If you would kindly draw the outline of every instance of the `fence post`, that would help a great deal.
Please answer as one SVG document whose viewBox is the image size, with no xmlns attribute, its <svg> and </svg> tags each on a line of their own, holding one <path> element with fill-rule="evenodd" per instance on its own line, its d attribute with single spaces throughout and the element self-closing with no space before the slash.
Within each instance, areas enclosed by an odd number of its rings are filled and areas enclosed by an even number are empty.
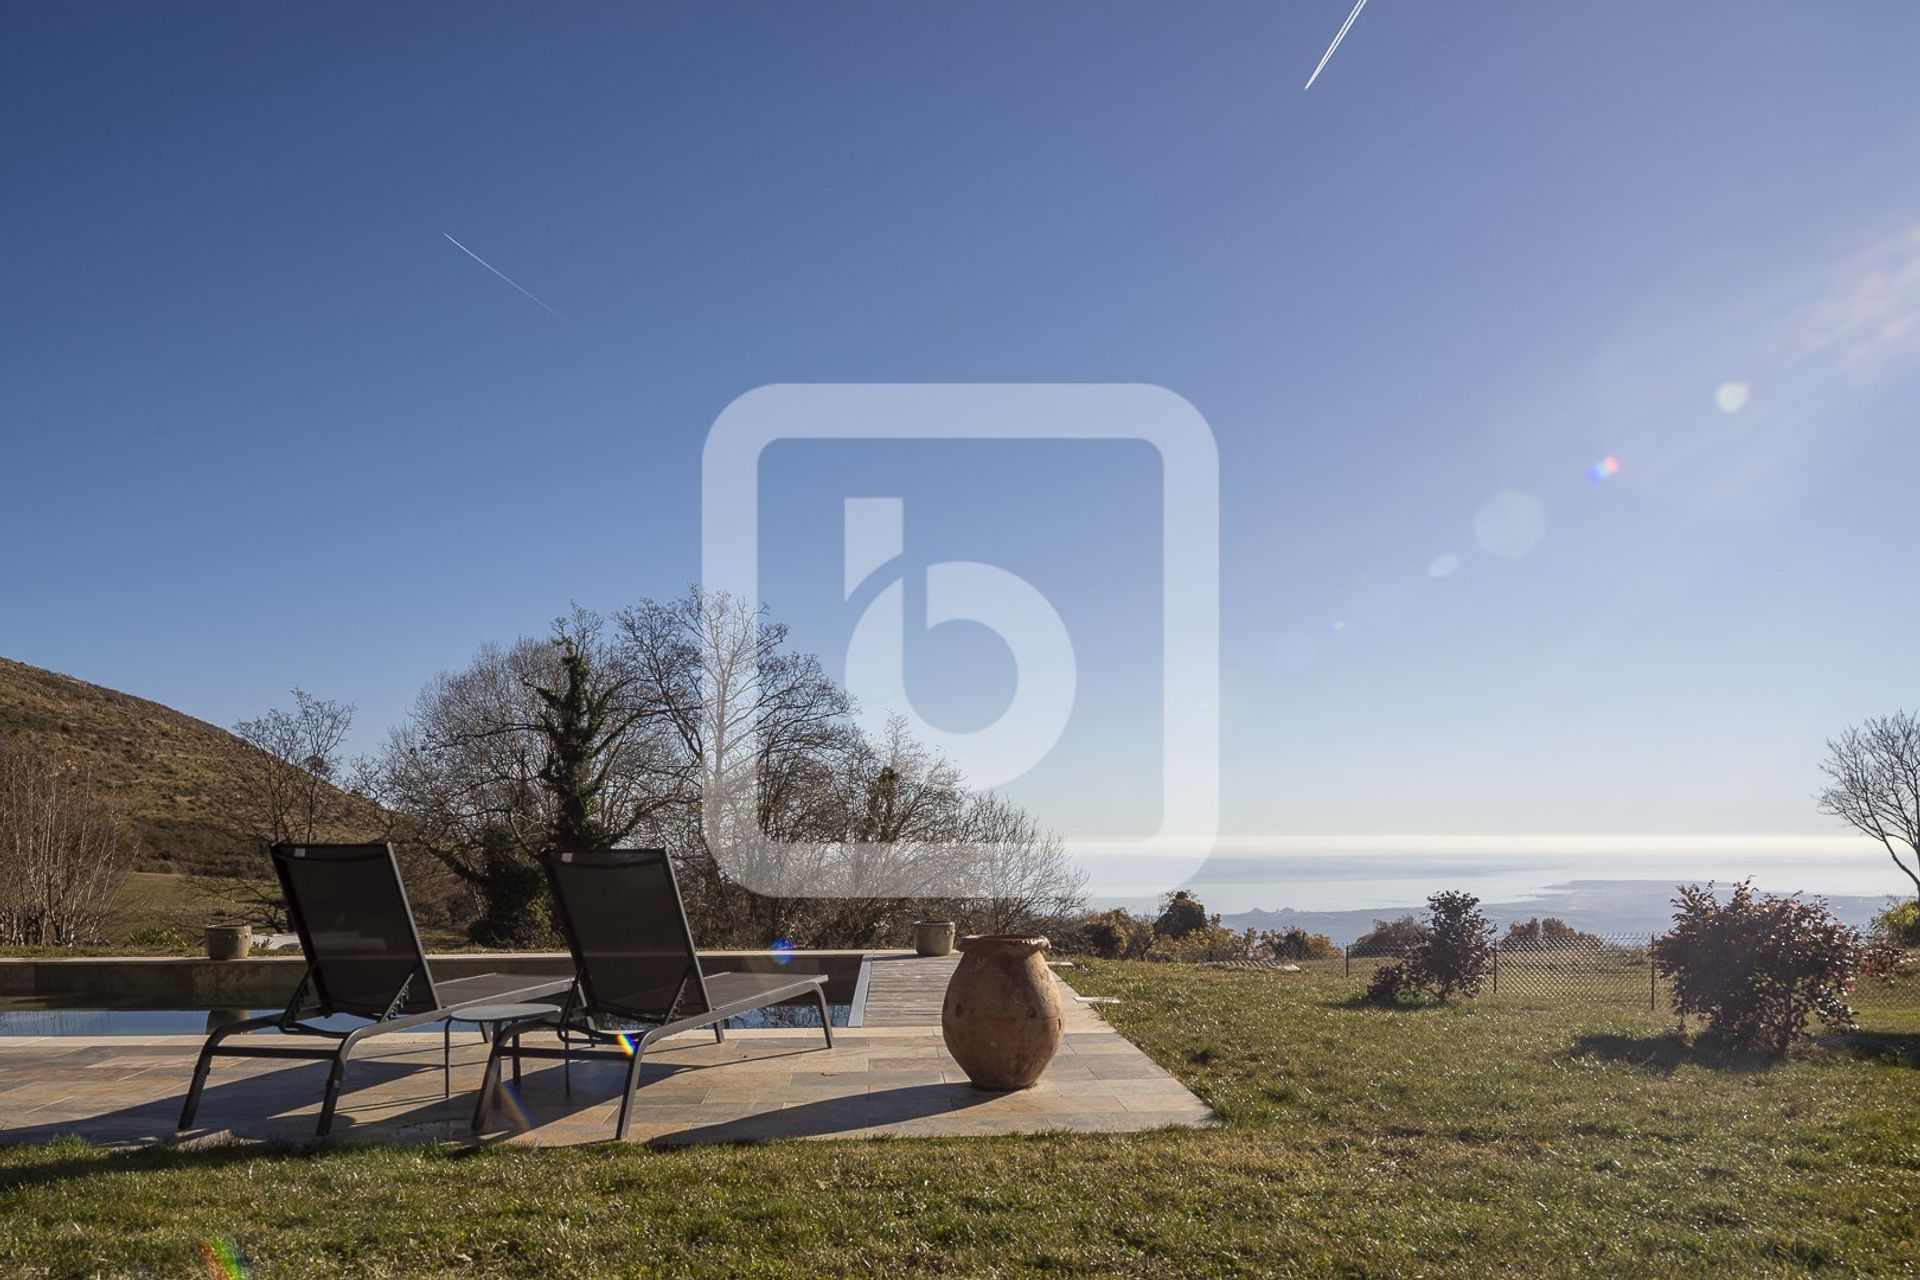
<svg viewBox="0 0 1920 1280">
<path fill-rule="evenodd" d="M 1351 945 L 1342 948 L 1344 969 L 1344 976 L 1351 977 Z"/>
<path fill-rule="evenodd" d="M 1648 938 L 1647 957 L 1647 963 L 1649 971 L 1649 1013 L 1657 1013 L 1657 971 L 1655 967 L 1653 950 L 1654 936 L 1650 933 Z"/>
<path fill-rule="evenodd" d="M 1497 994 L 1499 989 L 1499 960 L 1500 952 L 1497 946 L 1492 951 L 1492 992 Z"/>
</svg>

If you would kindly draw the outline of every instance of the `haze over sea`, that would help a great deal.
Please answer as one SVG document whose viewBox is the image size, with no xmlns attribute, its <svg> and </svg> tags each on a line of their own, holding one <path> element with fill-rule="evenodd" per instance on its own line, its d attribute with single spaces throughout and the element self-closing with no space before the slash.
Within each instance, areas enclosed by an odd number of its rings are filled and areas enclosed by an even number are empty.
<svg viewBox="0 0 1920 1280">
<path fill-rule="evenodd" d="M 1479 896 L 1497 922 L 1537 914 L 1559 915 L 1580 927 L 1601 932 L 1638 933 L 1664 929 L 1675 884 L 1712 881 L 1725 885 L 1750 877 L 1762 891 L 1826 896 L 1837 917 L 1862 926 L 1889 900 L 1911 888 L 1877 845 L 1863 839 L 1840 836 L 1698 837 L 1611 836 L 1295 837 L 1263 842 L 1253 837 L 1232 838 L 1183 884 L 1231 925 L 1276 923 L 1275 916 L 1312 925 L 1344 943 L 1375 918 L 1417 910 L 1436 889 L 1462 889 Z M 1146 911 L 1155 899 L 1144 892 L 1140 896 L 1099 898 L 1097 904 Z"/>
</svg>

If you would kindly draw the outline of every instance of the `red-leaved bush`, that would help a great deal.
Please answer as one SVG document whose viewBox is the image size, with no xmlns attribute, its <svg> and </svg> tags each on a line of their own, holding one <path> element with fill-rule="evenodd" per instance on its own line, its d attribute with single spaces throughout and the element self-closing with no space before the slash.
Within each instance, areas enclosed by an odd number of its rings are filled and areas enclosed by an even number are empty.
<svg viewBox="0 0 1920 1280">
<path fill-rule="evenodd" d="M 1653 943 L 1654 963 L 1671 984 L 1673 1007 L 1683 1021 L 1690 1016 L 1704 1017 L 1711 1037 L 1733 1046 L 1780 1054 L 1804 1034 L 1814 1016 L 1836 1028 L 1853 1028 L 1855 1016 L 1847 1000 L 1859 978 L 1884 972 L 1888 961 L 1855 930 L 1831 918 L 1824 901 L 1759 894 L 1748 880 L 1735 886 L 1726 902 L 1717 901 L 1712 886 L 1679 886 L 1673 929 Z"/>
</svg>

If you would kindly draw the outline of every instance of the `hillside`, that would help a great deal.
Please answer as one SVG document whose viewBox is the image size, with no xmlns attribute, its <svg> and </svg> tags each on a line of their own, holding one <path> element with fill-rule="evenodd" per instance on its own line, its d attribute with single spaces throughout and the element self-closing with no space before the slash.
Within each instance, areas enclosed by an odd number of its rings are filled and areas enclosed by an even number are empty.
<svg viewBox="0 0 1920 1280">
<path fill-rule="evenodd" d="M 135 842 L 141 869 L 207 873 L 235 871 L 252 863 L 237 815 L 245 813 L 243 777 L 252 749 L 226 731 L 162 705 L 0 657 L 0 741 L 22 739 L 90 769 L 98 785 L 120 812 Z"/>
</svg>

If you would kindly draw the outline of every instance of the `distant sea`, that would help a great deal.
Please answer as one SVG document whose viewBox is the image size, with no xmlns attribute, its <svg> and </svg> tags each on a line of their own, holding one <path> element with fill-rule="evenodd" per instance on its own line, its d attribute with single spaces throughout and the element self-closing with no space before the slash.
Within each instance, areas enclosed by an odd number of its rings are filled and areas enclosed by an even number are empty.
<svg viewBox="0 0 1920 1280">
<path fill-rule="evenodd" d="M 1837 849 L 1830 841 L 1798 848 L 1788 841 L 1756 842 L 1757 848 L 1734 841 L 1705 840 L 1626 847 L 1546 848 L 1539 852 L 1510 848 L 1409 847 L 1269 854 L 1242 849 L 1216 854 L 1181 883 L 1232 928 L 1301 925 L 1344 944 L 1379 920 L 1419 911 L 1428 894 L 1444 888 L 1473 892 L 1496 923 L 1552 914 L 1591 932 L 1633 934 L 1663 931 L 1670 922 L 1675 885 L 1713 881 L 1724 887 L 1750 876 L 1760 890 L 1825 897 L 1838 919 L 1862 927 L 1895 896 L 1911 896 L 1911 886 L 1879 848 L 1864 841 Z M 1149 912 L 1157 899 L 1134 894 L 1099 896 L 1100 876 L 1095 878 L 1093 904 Z"/>
</svg>

